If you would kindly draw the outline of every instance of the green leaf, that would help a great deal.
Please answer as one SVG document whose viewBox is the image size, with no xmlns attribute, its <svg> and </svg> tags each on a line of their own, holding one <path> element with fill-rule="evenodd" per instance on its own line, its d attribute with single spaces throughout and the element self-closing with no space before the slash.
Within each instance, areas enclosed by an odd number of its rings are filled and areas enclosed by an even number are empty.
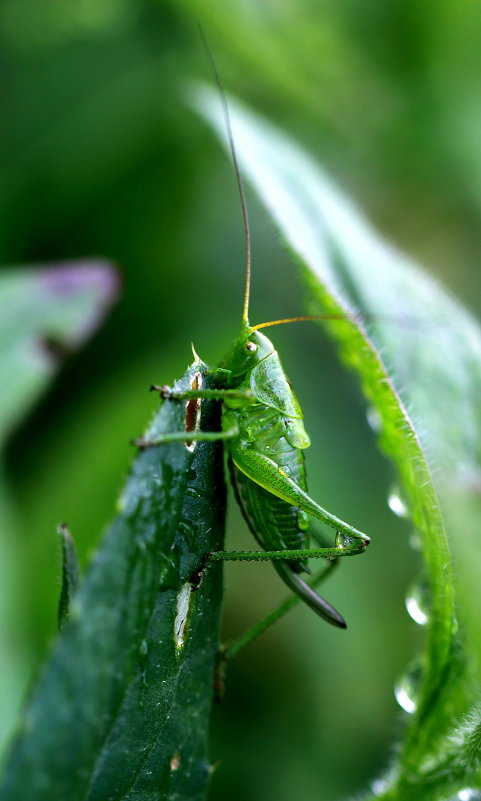
<svg viewBox="0 0 481 801">
<path fill-rule="evenodd" d="M 100 323 L 117 294 L 118 282 L 115 272 L 107 263 L 90 261 L 82 262 L 66 262 L 53 267 L 4 268 L 0 276 L 0 384 L 2 388 L 2 404 L 0 408 L 0 444 L 36 401 L 49 384 L 61 361 L 61 357 L 80 347 L 92 334 Z"/>
<path fill-rule="evenodd" d="M 307 289 L 308 313 L 335 315 L 323 323 L 338 343 L 342 359 L 357 372 L 378 430 L 380 446 L 396 467 L 401 494 L 392 504 L 406 508 L 418 531 L 430 596 L 423 657 L 406 678 L 413 709 L 397 764 L 379 791 L 383 798 L 444 798 L 478 779 L 472 761 L 466 760 L 462 731 L 466 721 L 480 719 L 474 705 L 480 689 L 469 658 L 456 637 L 455 596 L 452 565 L 440 499 L 463 562 L 466 550 L 476 555 L 464 595 L 467 611 L 463 620 L 469 628 L 468 647 L 481 652 L 481 636 L 474 626 L 474 609 L 479 609 L 481 554 L 479 533 L 481 429 L 481 337 L 479 328 L 466 311 L 407 258 L 383 241 L 314 161 L 275 128 L 233 100 L 229 102 L 239 162 L 273 218 L 300 267 Z M 215 91 L 197 86 L 191 102 L 225 142 L 225 125 Z M 461 528 L 464 554 L 458 543 Z"/>
<path fill-rule="evenodd" d="M 197 590 L 189 581 L 200 570 L 206 553 L 222 548 L 225 507 L 222 447 L 217 443 L 186 444 L 179 442 L 140 450 L 119 503 L 119 511 L 70 607 L 69 617 L 26 712 L 24 722 L 11 755 L 0 792 L 1 801 L 22 801 L 27 798 L 43 801 L 126 799 L 130 801 L 204 799 L 210 769 L 206 757 L 206 731 L 212 698 L 218 643 L 219 614 L 222 591 L 222 568 L 219 562 L 208 569 Z M 148 439 L 165 432 L 184 430 L 194 411 L 181 402 L 165 401 L 146 433 Z M 219 428 L 219 403 L 203 401 L 199 424 L 205 431 Z M 210 386 L 203 363 L 196 361 L 175 385 L 177 389 L 190 388 L 202 375 L 205 387 Z"/>
<path fill-rule="evenodd" d="M 64 356 L 83 345 L 99 326 L 117 295 L 118 280 L 113 267 L 104 261 L 88 260 L 72 262 L 63 262 L 57 265 L 4 268 L 0 274 L 0 383 L 2 390 L 0 409 L 0 448 L 38 400 L 56 375 Z M 3 463 L 0 468 L 0 627 L 2 642 L 0 657 L 0 753 L 12 730 L 29 671 L 29 653 L 22 624 L 23 620 L 23 601 L 22 582 L 26 580 L 23 568 L 25 542 L 17 522 L 17 516 L 3 472 Z"/>
</svg>

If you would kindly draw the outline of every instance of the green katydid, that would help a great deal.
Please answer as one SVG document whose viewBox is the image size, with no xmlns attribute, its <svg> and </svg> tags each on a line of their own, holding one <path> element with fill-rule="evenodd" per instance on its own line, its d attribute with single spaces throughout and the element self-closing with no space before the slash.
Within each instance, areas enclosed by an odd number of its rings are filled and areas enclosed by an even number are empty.
<svg viewBox="0 0 481 801">
<path fill-rule="evenodd" d="M 304 320 L 319 320 L 321 317 L 299 317 L 267 322 L 251 326 L 248 319 L 251 269 L 250 231 L 244 187 L 237 159 L 227 102 L 212 58 L 209 51 L 222 102 L 227 133 L 240 195 L 246 242 L 246 280 L 241 333 L 234 341 L 217 368 L 211 372 L 216 384 L 216 389 L 176 392 L 167 386 L 153 387 L 162 397 L 182 401 L 214 399 L 222 402 L 222 430 L 218 432 L 186 431 L 169 433 L 153 441 L 141 442 L 146 446 L 178 441 L 191 442 L 224 440 L 231 478 L 236 497 L 248 526 L 264 551 L 222 551 L 209 554 L 206 560 L 270 560 L 285 583 L 305 602 L 329 623 L 342 628 L 347 627 L 343 617 L 299 575 L 308 570 L 307 559 L 320 557 L 328 560 L 363 553 L 370 541 L 367 536 L 322 508 L 308 494 L 303 450 L 311 444 L 304 427 L 301 407 L 289 383 L 274 345 L 259 329 Z M 309 548 L 309 529 L 310 515 L 336 530 L 335 546 Z"/>
</svg>

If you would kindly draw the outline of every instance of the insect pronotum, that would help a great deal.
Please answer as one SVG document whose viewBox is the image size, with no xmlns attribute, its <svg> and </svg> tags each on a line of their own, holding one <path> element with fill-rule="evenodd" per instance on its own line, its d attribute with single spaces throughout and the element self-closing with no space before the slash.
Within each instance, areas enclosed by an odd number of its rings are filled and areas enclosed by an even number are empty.
<svg viewBox="0 0 481 801">
<path fill-rule="evenodd" d="M 244 186 L 238 163 L 227 102 L 210 50 L 202 36 L 213 69 L 220 95 L 226 127 L 241 203 L 246 245 L 246 277 L 241 332 L 231 345 L 217 368 L 211 372 L 217 387 L 213 389 L 177 392 L 166 386 L 153 386 L 163 397 L 183 401 L 189 400 L 216 399 L 222 403 L 222 423 L 220 432 L 171 432 L 142 445 L 154 445 L 177 441 L 224 441 L 231 480 L 237 501 L 250 530 L 264 551 L 222 551 L 209 554 L 208 560 L 270 560 L 285 583 L 320 616 L 333 625 L 346 628 L 345 619 L 302 578 L 301 573 L 308 571 L 307 560 L 314 557 L 331 560 L 363 553 L 369 543 L 369 537 L 324 509 L 308 495 L 304 453 L 310 442 L 304 427 L 301 407 L 289 383 L 274 345 L 260 330 L 271 326 L 305 320 L 319 320 L 323 317 L 296 317 L 251 325 L 248 318 L 249 308 L 251 268 L 250 230 Z M 311 516 L 316 518 L 335 530 L 335 545 L 328 547 L 309 548 Z"/>
</svg>

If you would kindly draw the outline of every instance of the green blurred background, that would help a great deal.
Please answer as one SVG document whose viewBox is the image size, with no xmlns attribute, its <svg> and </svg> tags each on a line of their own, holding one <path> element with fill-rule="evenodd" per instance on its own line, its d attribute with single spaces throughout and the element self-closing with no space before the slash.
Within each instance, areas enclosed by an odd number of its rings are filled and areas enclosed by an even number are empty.
<svg viewBox="0 0 481 801">
<path fill-rule="evenodd" d="M 244 252 L 242 223 L 232 166 L 212 136 L 184 105 L 186 87 L 193 78 L 212 79 L 196 26 L 199 21 L 208 35 L 225 87 L 299 139 L 358 202 L 383 233 L 434 271 L 477 312 L 481 304 L 479 284 L 481 177 L 481 10 L 478 4 L 400 0 L 387 3 L 352 0 L 232 0 L 225 4 L 198 0 L 3 0 L 0 11 L 2 122 L 0 137 L 0 261 L 8 265 L 101 255 L 117 261 L 124 282 L 120 303 L 89 347 L 67 363 L 51 392 L 10 443 L 7 467 L 17 515 L 17 549 L 23 566 L 13 581 L 22 654 L 11 652 L 26 682 L 34 675 L 55 631 L 60 571 L 55 525 L 64 519 L 72 529 L 84 565 L 113 513 L 115 501 L 132 456 L 129 438 L 140 433 L 157 400 L 146 391 L 151 382 L 171 382 L 191 359 L 190 342 L 205 360 L 215 363 L 237 331 L 241 316 Z M 378 453 L 355 380 L 339 368 L 332 347 L 317 328 L 295 326 L 276 329 L 274 337 L 302 403 L 313 444 L 308 456 L 311 493 L 320 503 L 373 536 L 369 554 L 342 566 L 325 593 L 349 620 L 347 632 L 333 630 L 300 606 L 247 651 L 229 671 L 226 700 L 214 713 L 211 755 L 216 766 L 211 799 L 332 800 L 363 789 L 388 760 L 403 717 L 393 697 L 393 684 L 419 649 L 422 633 L 404 611 L 404 594 L 419 570 L 419 557 L 410 546 L 410 525 L 391 514 L 385 502 L 393 481 L 392 469 Z M 265 213 L 250 195 L 254 269 L 251 312 L 252 322 L 300 313 L 303 296 L 294 269 Z M 271 566 L 248 564 L 226 568 L 225 636 L 241 631 L 285 595 Z M 231 503 L 228 536 L 231 547 L 250 541 Z"/>
</svg>

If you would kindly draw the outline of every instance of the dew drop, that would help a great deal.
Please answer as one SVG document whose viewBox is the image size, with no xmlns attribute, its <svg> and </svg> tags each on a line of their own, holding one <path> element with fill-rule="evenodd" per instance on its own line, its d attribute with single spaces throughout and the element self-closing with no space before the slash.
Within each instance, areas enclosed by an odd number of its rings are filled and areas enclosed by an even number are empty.
<svg viewBox="0 0 481 801">
<path fill-rule="evenodd" d="M 341 549 L 348 548 L 352 547 L 355 539 L 351 537 L 342 532 L 338 531 L 337 530 L 335 540 L 335 544 L 336 548 Z"/>
<path fill-rule="evenodd" d="M 401 680 L 396 686 L 394 691 L 396 700 L 401 707 L 403 709 L 409 714 L 415 713 L 416 707 L 416 703 L 409 695 L 404 686 L 404 684 Z"/>
<path fill-rule="evenodd" d="M 408 613 L 414 622 L 420 625 L 425 625 L 429 622 L 430 606 L 430 595 L 429 588 L 425 580 L 417 582 L 411 586 L 407 593 L 405 602 Z"/>
<path fill-rule="evenodd" d="M 143 639 L 140 645 L 140 652 L 142 656 L 146 656 L 148 652 L 148 645 L 147 640 Z"/>
<path fill-rule="evenodd" d="M 382 429 L 382 419 L 379 413 L 375 407 L 369 406 L 366 412 L 366 418 L 369 426 L 375 433 L 379 433 Z"/>
<path fill-rule="evenodd" d="M 408 540 L 410 547 L 414 550 L 420 552 L 422 549 L 422 544 L 421 539 L 417 531 L 413 530 L 410 534 Z"/>
<path fill-rule="evenodd" d="M 393 488 L 390 492 L 388 496 L 387 502 L 389 507 L 393 513 L 399 517 L 404 518 L 408 517 L 409 513 L 407 505 L 401 497 L 400 493 L 398 488 Z"/>
<path fill-rule="evenodd" d="M 406 672 L 397 683 L 394 689 L 394 695 L 399 705 L 409 714 L 414 713 L 417 707 L 417 698 L 419 686 L 422 674 L 421 663 L 417 660 L 411 664 Z"/>
<path fill-rule="evenodd" d="M 360 538 L 351 536 L 344 533 L 340 531 L 336 531 L 335 544 L 336 548 L 341 549 L 350 549 L 361 546 L 364 542 Z"/>
</svg>

